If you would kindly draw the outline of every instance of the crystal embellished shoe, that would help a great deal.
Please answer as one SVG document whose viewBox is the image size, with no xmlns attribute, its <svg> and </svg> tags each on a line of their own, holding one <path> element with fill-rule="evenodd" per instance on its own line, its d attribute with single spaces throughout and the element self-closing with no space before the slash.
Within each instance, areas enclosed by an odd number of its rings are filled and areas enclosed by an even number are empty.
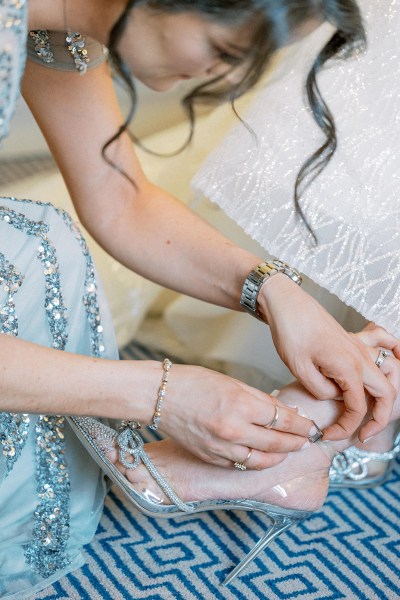
<svg viewBox="0 0 400 600">
<path fill-rule="evenodd" d="M 387 481 L 390 475 L 396 456 L 400 454 L 400 431 L 395 438 L 393 446 L 391 450 L 384 452 L 376 452 L 360 449 L 354 446 L 349 447 L 334 457 L 329 473 L 330 485 L 330 489 L 343 488 L 368 488 L 380 485 Z M 370 474 L 369 467 L 370 463 L 377 461 L 383 464 L 385 468 L 377 474 Z"/>
<path fill-rule="evenodd" d="M 283 532 L 311 515 L 315 510 L 310 511 L 284 508 L 252 499 L 228 500 L 211 500 L 187 502 L 181 500 L 155 466 L 145 451 L 143 441 L 137 430 L 140 426 L 137 422 L 127 421 L 123 422 L 119 433 L 95 419 L 88 417 L 68 417 L 68 422 L 78 438 L 101 468 L 120 489 L 133 505 L 147 516 L 168 518 L 214 510 L 229 509 L 235 510 L 256 511 L 264 514 L 270 520 L 270 526 L 267 532 L 249 553 L 233 570 L 226 578 L 222 585 L 227 585 L 264 549 Z M 135 469 L 140 463 L 144 464 L 150 474 L 173 504 L 166 504 L 153 493 L 146 490 L 139 492 L 106 456 L 109 451 L 117 449 L 119 460 L 126 469 Z M 283 486 L 278 486 L 282 495 Z"/>
</svg>

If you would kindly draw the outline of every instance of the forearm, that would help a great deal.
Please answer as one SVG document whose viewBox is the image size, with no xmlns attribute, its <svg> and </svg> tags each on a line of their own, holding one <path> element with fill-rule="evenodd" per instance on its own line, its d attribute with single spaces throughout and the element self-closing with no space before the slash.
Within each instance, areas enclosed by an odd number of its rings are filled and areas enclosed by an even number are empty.
<svg viewBox="0 0 400 600">
<path fill-rule="evenodd" d="M 150 422 L 160 376 L 160 363 L 149 361 L 117 361 L 93 358 L 52 349 L 11 337 L 0 333 L 0 411 L 18 413 L 59 414 L 97 416 L 121 419 L 132 419 L 145 422 Z"/>
<path fill-rule="evenodd" d="M 260 262 L 259 258 L 236 246 L 166 192 L 151 184 L 145 176 L 134 152 L 131 140 L 125 133 L 107 149 L 107 156 L 118 169 L 110 166 L 101 155 L 101 148 L 117 131 L 122 121 L 109 74 L 105 65 L 87 73 L 84 78 L 68 77 L 69 74 L 42 68 L 28 62 L 23 83 L 24 95 L 59 165 L 81 221 L 95 239 L 115 258 L 133 270 L 158 283 L 189 295 L 214 303 L 239 310 L 241 289 L 247 273 Z M 64 87 L 73 85 L 75 102 L 71 104 Z M 53 102 L 45 103 L 51 92 Z M 119 170 L 128 175 L 131 181 L 124 177 Z M 61 110 L 66 118 L 59 119 Z"/>
<path fill-rule="evenodd" d="M 133 190 L 126 190 L 127 195 L 133 197 L 131 203 L 123 206 L 120 212 L 114 210 L 109 220 L 87 219 L 81 214 L 89 231 L 105 249 L 119 261 L 134 271 L 157 283 L 188 295 L 219 305 L 240 310 L 240 300 L 242 287 L 246 276 L 262 259 L 236 245 L 204 221 L 180 202 L 162 190 L 146 182 L 136 194 Z"/>
</svg>

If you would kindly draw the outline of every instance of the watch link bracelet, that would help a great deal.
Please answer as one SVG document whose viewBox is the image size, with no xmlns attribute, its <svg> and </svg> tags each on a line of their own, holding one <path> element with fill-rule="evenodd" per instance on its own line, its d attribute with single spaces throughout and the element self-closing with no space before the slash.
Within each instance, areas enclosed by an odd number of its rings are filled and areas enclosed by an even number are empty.
<svg viewBox="0 0 400 600">
<path fill-rule="evenodd" d="M 276 259 L 271 261 L 262 263 L 249 273 L 245 280 L 242 290 L 242 294 L 240 303 L 247 312 L 261 320 L 261 316 L 257 308 L 257 300 L 259 292 L 264 282 L 269 278 L 279 273 L 285 274 L 297 284 L 301 285 L 303 279 L 297 270 L 281 260 Z"/>
</svg>

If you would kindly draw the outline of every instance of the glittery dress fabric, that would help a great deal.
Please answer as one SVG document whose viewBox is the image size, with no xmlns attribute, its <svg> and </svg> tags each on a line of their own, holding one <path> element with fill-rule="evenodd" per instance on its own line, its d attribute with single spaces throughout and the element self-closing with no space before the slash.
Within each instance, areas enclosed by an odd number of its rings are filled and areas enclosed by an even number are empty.
<svg viewBox="0 0 400 600">
<path fill-rule="evenodd" d="M 106 488 L 103 475 L 76 438 L 63 418 L 58 416 L 0 413 L 0 598 L 31 598 L 43 588 L 83 564 L 81 548 L 93 538 L 101 515 Z M 2 197 L 0 201 L 0 334 L 13 336 L 61 351 L 117 359 L 117 349 L 109 311 L 86 243 L 79 230 L 66 213 L 50 204 Z M 3 0 L 0 7 L 0 138 L 4 138 L 8 133 L 26 57 L 26 29 L 27 5 L 24 0 Z"/>
<path fill-rule="evenodd" d="M 365 21 L 368 38 L 368 51 L 345 60 L 332 60 L 318 77 L 321 93 L 332 112 L 337 126 L 338 148 L 332 161 L 305 192 L 301 201 L 306 217 L 319 241 L 315 248 L 306 229 L 295 215 L 293 197 L 295 179 L 301 165 L 323 142 L 324 138 L 306 105 L 303 94 L 305 78 L 315 57 L 332 33 L 332 29 L 325 24 L 306 39 L 289 48 L 270 80 L 257 94 L 250 108 L 242 115 L 255 136 L 239 122 L 204 163 L 192 182 L 196 193 L 205 196 L 217 204 L 253 238 L 270 253 L 292 264 L 365 317 L 400 335 L 400 177 L 399 162 L 400 142 L 400 0 L 360 0 L 359 5 Z"/>
</svg>

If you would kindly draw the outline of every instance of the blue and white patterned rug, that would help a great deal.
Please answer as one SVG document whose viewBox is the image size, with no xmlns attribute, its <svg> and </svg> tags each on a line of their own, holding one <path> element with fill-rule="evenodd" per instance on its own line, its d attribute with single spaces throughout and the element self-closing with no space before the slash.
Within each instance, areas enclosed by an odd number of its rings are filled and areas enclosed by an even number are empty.
<svg viewBox="0 0 400 600">
<path fill-rule="evenodd" d="M 87 562 L 83 568 L 67 576 L 37 596 L 35 600 L 129 600 L 133 599 L 162 600 L 260 600 L 354 600 L 400 600 L 400 461 L 396 461 L 390 481 L 373 490 L 347 490 L 330 492 L 322 510 L 292 530 L 285 533 L 247 567 L 243 574 L 225 588 L 220 585 L 227 574 L 265 532 L 268 522 L 260 515 L 238 511 L 222 511 L 170 520 L 148 518 L 132 508 L 118 490 L 113 488 L 107 497 L 103 516 L 94 540 L 85 550 Z M 133 351 L 136 358 L 149 358 L 147 349 L 136 345 Z M 133 357 L 132 349 L 122 357 Z"/>
</svg>

